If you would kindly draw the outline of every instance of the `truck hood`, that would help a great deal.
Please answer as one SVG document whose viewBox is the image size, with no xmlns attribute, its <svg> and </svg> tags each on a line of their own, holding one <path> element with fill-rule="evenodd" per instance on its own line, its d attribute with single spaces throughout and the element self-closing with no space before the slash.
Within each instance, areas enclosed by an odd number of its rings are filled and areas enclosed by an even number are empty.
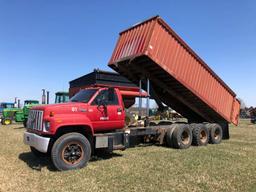
<svg viewBox="0 0 256 192">
<path fill-rule="evenodd" d="M 64 113 L 68 113 L 79 112 L 87 108 L 88 104 L 84 103 L 74 102 L 70 102 L 66 103 L 56 104 L 40 105 L 34 106 L 30 109 L 35 110 L 40 110 L 44 111 L 45 115 L 46 115 L 51 112 L 57 113 L 59 114 Z"/>
</svg>

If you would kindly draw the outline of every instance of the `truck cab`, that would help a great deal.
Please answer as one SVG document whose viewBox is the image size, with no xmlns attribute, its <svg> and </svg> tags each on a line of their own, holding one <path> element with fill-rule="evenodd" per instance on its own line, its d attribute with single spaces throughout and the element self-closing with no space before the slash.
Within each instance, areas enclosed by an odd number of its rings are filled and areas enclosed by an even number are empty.
<svg viewBox="0 0 256 192">
<path fill-rule="evenodd" d="M 77 168 L 84 166 L 90 157 L 92 149 L 94 148 L 95 143 L 94 138 L 95 134 L 98 134 L 115 131 L 119 129 L 123 129 L 125 125 L 125 111 L 121 93 L 119 89 L 115 88 L 109 88 L 93 87 L 82 90 L 72 97 L 69 102 L 65 103 L 36 106 L 31 108 L 26 126 L 27 130 L 24 135 L 24 143 L 30 145 L 32 153 L 37 154 L 50 152 L 54 163 L 59 170 L 63 170 Z M 57 145 L 59 142 L 64 144 Z"/>
</svg>

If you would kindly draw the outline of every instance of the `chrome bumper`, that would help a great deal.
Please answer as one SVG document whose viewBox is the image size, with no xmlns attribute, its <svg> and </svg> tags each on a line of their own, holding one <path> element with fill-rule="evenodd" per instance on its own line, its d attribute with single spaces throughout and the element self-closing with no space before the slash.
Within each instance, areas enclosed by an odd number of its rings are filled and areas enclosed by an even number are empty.
<svg viewBox="0 0 256 192">
<path fill-rule="evenodd" d="M 47 152 L 50 139 L 50 138 L 40 136 L 33 133 L 25 132 L 24 135 L 23 139 L 24 143 L 25 144 L 33 147 L 39 151 L 45 153 Z"/>
</svg>

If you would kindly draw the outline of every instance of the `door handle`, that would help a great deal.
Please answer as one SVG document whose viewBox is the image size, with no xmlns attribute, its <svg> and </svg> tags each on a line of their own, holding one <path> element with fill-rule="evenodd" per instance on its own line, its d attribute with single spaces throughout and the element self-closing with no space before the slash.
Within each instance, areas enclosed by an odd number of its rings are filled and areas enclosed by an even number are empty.
<svg viewBox="0 0 256 192">
<path fill-rule="evenodd" d="M 117 112 L 122 112 L 122 108 L 117 108 Z"/>
</svg>

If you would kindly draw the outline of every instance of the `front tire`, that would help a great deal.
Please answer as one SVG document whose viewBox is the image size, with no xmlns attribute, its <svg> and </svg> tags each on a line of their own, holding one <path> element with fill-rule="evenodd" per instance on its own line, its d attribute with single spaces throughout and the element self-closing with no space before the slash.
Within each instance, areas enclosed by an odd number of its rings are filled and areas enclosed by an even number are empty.
<svg viewBox="0 0 256 192">
<path fill-rule="evenodd" d="M 85 167 L 90 159 L 91 155 L 91 145 L 87 138 L 81 134 L 79 133 L 69 133 L 62 136 L 56 140 L 52 148 L 51 155 L 52 160 L 54 165 L 59 171 L 63 171 L 68 170 L 77 169 Z"/>
</svg>

